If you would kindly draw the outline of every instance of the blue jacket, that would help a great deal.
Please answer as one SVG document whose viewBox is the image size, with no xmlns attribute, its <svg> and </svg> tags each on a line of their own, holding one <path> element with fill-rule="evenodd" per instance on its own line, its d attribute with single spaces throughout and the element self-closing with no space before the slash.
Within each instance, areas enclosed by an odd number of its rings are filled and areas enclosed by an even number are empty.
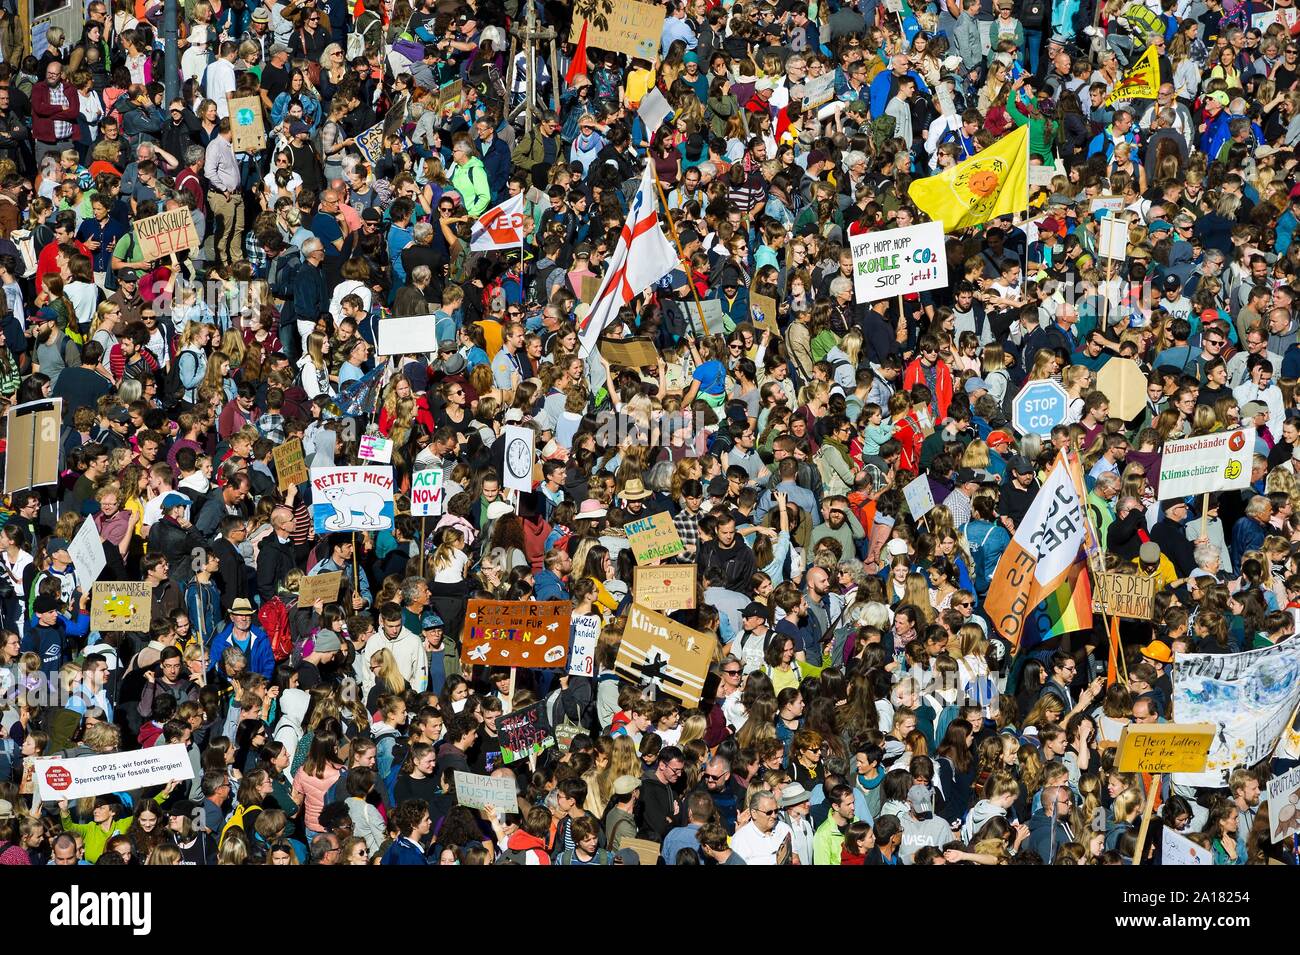
<svg viewBox="0 0 1300 955">
<path fill-rule="evenodd" d="M 1289 207 L 1279 219 L 1276 228 L 1276 236 L 1275 251 L 1280 256 L 1286 255 L 1293 241 L 1295 232 L 1300 222 Z"/>
<path fill-rule="evenodd" d="M 41 627 L 34 617 L 29 618 L 22 637 L 21 648 L 22 652 L 36 652 L 41 658 L 40 671 L 49 674 L 57 674 L 61 666 L 72 657 L 67 651 L 66 638 L 83 636 L 89 631 L 89 615 L 79 615 L 72 620 L 60 613 L 51 627 Z"/>
<path fill-rule="evenodd" d="M 392 843 L 382 858 L 381 865 L 428 865 L 428 861 L 422 849 L 406 837 L 402 837 Z"/>
<path fill-rule="evenodd" d="M 562 580 L 553 572 L 546 568 L 534 575 L 534 598 L 539 601 L 560 600 L 566 600 L 570 598 Z"/>
<path fill-rule="evenodd" d="M 273 677 L 275 669 L 275 661 L 268 636 L 263 629 L 255 624 L 251 627 L 252 642 L 247 651 L 248 667 L 251 671 L 259 673 L 269 679 Z M 221 657 L 227 647 L 231 645 L 231 636 L 233 632 L 233 623 L 227 623 L 214 639 L 209 650 L 210 668 L 215 669 L 221 665 Z"/>
<path fill-rule="evenodd" d="M 1217 156 L 1219 150 L 1230 137 L 1229 125 L 1231 118 L 1225 108 L 1219 112 L 1214 119 L 1207 123 L 1206 131 L 1200 135 L 1199 145 L 1202 152 L 1211 157 Z"/>
<path fill-rule="evenodd" d="M 475 151 L 483 163 L 487 176 L 491 193 L 491 201 L 495 202 L 505 195 L 511 167 L 511 153 L 504 141 L 494 136 L 486 154 L 482 150 L 480 141 L 475 143 Z"/>
<path fill-rule="evenodd" d="M 1261 549 L 1269 528 L 1248 516 L 1243 516 L 1234 524 L 1230 546 L 1230 553 L 1234 566 L 1240 568 L 1243 555 L 1249 551 Z"/>
<path fill-rule="evenodd" d="M 220 588 L 213 582 L 201 583 L 194 578 L 184 589 L 184 598 L 186 610 L 196 631 L 206 644 L 221 628 L 223 617 Z"/>
</svg>

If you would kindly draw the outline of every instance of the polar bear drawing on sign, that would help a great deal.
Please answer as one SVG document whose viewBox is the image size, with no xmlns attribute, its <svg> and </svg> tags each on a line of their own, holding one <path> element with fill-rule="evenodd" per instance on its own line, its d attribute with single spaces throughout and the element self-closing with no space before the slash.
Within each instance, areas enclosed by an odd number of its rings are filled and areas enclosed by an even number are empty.
<svg viewBox="0 0 1300 955">
<path fill-rule="evenodd" d="M 334 486 L 323 490 L 324 497 L 336 513 L 324 520 L 325 526 L 331 530 L 350 529 L 382 529 L 388 525 L 381 512 L 386 502 L 383 496 L 375 490 L 358 486 Z M 354 516 L 361 515 L 359 522 Z"/>
</svg>

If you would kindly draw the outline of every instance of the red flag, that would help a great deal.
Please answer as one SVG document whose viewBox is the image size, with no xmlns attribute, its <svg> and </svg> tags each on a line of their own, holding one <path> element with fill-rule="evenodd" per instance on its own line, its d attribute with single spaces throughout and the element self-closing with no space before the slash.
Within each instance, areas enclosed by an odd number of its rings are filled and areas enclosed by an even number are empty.
<svg viewBox="0 0 1300 955">
<path fill-rule="evenodd" d="M 587 44 L 588 21 L 584 19 L 577 46 L 573 59 L 565 76 L 566 85 L 572 85 L 577 75 L 584 75 L 588 73 Z"/>
<path fill-rule="evenodd" d="M 1118 623 L 1118 617 L 1112 616 L 1110 620 L 1109 641 L 1106 682 L 1107 688 L 1119 681 L 1118 662 L 1120 650 L 1120 643 Z"/>
</svg>

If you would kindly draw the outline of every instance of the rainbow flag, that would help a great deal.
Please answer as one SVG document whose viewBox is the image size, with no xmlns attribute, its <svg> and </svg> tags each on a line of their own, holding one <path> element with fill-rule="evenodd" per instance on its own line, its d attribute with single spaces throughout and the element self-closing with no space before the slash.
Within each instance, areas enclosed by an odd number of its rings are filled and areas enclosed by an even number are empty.
<svg viewBox="0 0 1300 955">
<path fill-rule="evenodd" d="M 1084 558 L 1080 555 L 1068 571 L 1065 580 L 1041 603 L 1041 611 L 1045 616 L 1047 625 L 1041 638 L 1045 641 L 1066 633 L 1092 629 L 1093 625 L 1091 585 Z"/>
</svg>

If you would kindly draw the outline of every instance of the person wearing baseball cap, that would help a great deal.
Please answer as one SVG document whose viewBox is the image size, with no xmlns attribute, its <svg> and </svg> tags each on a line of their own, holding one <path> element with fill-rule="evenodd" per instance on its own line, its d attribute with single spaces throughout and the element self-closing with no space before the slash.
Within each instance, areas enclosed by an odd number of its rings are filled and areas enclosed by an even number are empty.
<svg viewBox="0 0 1300 955">
<path fill-rule="evenodd" d="M 29 622 L 23 632 L 21 645 L 23 650 L 37 653 L 40 658 L 40 671 L 51 676 L 57 674 L 62 665 L 71 659 L 72 651 L 68 638 L 84 637 L 89 632 L 89 616 L 84 613 L 62 614 L 63 604 L 59 597 L 48 593 L 42 593 L 33 601 L 32 612 L 35 622 Z M 89 596 L 82 596 L 83 604 Z"/>
</svg>

